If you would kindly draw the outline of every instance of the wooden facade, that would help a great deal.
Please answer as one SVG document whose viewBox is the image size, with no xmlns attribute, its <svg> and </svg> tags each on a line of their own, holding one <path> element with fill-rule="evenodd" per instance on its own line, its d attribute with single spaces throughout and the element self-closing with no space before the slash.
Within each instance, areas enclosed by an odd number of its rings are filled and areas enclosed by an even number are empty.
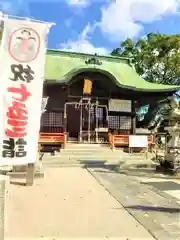
<svg viewBox="0 0 180 240">
<path fill-rule="evenodd" d="M 125 134 L 135 133 L 135 111 L 131 93 L 127 91 L 120 91 L 107 79 L 103 76 L 97 75 L 91 75 L 91 79 L 93 80 L 92 94 L 88 96 L 83 95 L 83 74 L 77 77 L 71 85 L 66 87 L 58 84 L 44 84 L 44 95 L 49 97 L 47 108 L 47 111 L 43 114 L 41 124 L 41 132 L 68 132 L 69 138 L 79 139 L 81 130 L 83 132 L 86 140 L 88 129 L 91 133 L 91 141 L 95 141 L 96 133 L 97 131 L 99 135 L 103 135 L 107 138 L 108 132 L 112 132 L 116 131 Z M 108 109 L 108 103 L 111 98 L 116 99 L 130 100 L 132 103 L 132 108 L 131 112 L 110 112 Z"/>
<path fill-rule="evenodd" d="M 45 97 L 49 97 L 48 103 L 46 109 L 48 110 L 42 115 L 41 124 L 41 133 L 53 133 L 51 134 L 66 133 L 66 140 L 75 140 L 81 142 L 105 142 L 109 141 L 109 135 L 110 133 L 122 135 L 136 134 L 136 116 L 135 109 L 138 102 L 145 103 L 155 102 L 171 94 L 175 90 L 165 91 L 145 91 L 140 90 L 135 87 L 131 88 L 127 86 L 120 86 L 115 82 L 113 76 L 105 71 L 101 71 L 100 67 L 100 63 L 96 62 L 92 63 L 94 67 L 92 71 L 92 64 L 90 61 L 90 66 L 78 71 L 69 78 L 68 81 L 57 81 L 53 78 L 54 82 L 49 80 L 44 83 L 44 89 L 43 93 Z M 126 111 L 125 109 L 121 110 L 112 110 L 109 105 L 114 99 L 119 100 L 124 100 L 131 105 L 131 109 Z M 84 58 L 88 58 L 83 54 Z M 87 89 L 89 85 L 91 89 Z M 94 58 L 90 58 L 91 61 Z"/>
</svg>

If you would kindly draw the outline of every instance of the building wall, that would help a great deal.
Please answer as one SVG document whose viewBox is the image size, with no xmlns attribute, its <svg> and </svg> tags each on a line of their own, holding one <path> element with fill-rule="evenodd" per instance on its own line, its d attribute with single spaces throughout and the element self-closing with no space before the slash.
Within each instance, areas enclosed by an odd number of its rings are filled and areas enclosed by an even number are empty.
<svg viewBox="0 0 180 240">
<path fill-rule="evenodd" d="M 45 85 L 44 90 L 44 96 L 50 97 L 49 98 L 47 106 L 47 111 L 43 114 L 41 122 L 41 132 L 63 132 L 64 128 L 64 108 L 65 102 L 78 102 L 83 94 L 83 81 L 81 80 L 73 83 L 70 87 L 66 88 L 62 88 L 62 86 L 56 84 L 52 85 Z M 115 92 L 118 90 L 112 86 L 112 88 L 108 85 L 103 84 L 103 81 L 99 81 L 99 83 L 94 84 L 94 88 L 92 94 L 92 102 L 95 104 L 97 97 L 100 105 L 106 105 L 108 108 L 108 102 L 112 93 L 114 98 L 131 99 L 132 97 L 124 91 Z M 109 124 L 109 131 L 120 131 L 124 133 L 131 132 L 132 128 L 131 119 L 131 114 L 127 113 L 109 112 L 109 118 L 108 116 Z M 91 120 L 95 119 L 97 113 L 98 116 L 99 127 L 107 127 L 106 118 L 106 112 L 104 108 L 99 107 L 98 112 L 92 111 Z M 79 119 L 78 115 L 75 117 L 71 116 L 71 119 L 73 119 L 73 125 L 76 125 L 74 121 Z M 95 128 L 95 123 L 92 122 L 92 127 Z M 123 129 L 120 128 L 123 124 Z M 69 117 L 70 120 L 70 114 Z M 127 122 L 127 124 L 124 123 Z"/>
<path fill-rule="evenodd" d="M 44 86 L 43 96 L 44 95 L 49 97 L 47 106 L 47 110 L 60 111 L 64 109 L 64 104 L 66 100 L 67 92 L 64 88 L 60 87 L 62 86 L 57 84 L 54 84 L 50 85 L 48 84 Z"/>
<path fill-rule="evenodd" d="M 63 132 L 64 122 L 63 117 L 64 119 L 63 113 L 64 115 L 64 106 L 66 99 L 67 94 L 66 90 L 61 87 L 60 85 L 56 84 L 51 84 L 53 85 L 47 84 L 44 85 L 43 96 L 45 97 L 49 97 L 46 109 L 46 112 L 42 115 L 41 122 L 41 132 Z"/>
<path fill-rule="evenodd" d="M 87 75 L 86 76 L 80 75 L 76 77 L 69 86 L 65 87 L 59 84 L 45 84 L 43 94 L 44 92 L 44 96 L 49 97 L 47 107 L 47 111 L 43 115 L 41 121 L 41 132 L 64 132 L 64 106 L 66 102 L 78 102 L 83 95 L 83 88 L 84 78 L 90 79 L 94 79 L 92 93 L 91 97 L 94 103 L 98 97 L 99 104 L 108 106 L 109 99 L 115 99 L 132 100 L 132 113 L 116 112 L 108 112 L 109 117 L 108 118 L 109 123 L 108 127 L 110 131 L 115 131 L 123 133 L 129 132 L 133 132 L 136 126 L 135 115 L 135 101 L 139 105 L 150 104 L 156 106 L 156 102 L 166 97 L 168 93 L 154 93 L 138 92 L 127 89 L 122 89 L 116 86 L 108 79 L 100 75 Z M 102 128 L 105 123 L 105 114 L 104 110 L 100 109 L 98 111 L 100 124 Z M 92 119 L 96 117 L 92 110 Z M 72 116 L 72 123 L 74 120 L 74 116 Z M 75 119 L 79 119 L 78 115 Z"/>
</svg>

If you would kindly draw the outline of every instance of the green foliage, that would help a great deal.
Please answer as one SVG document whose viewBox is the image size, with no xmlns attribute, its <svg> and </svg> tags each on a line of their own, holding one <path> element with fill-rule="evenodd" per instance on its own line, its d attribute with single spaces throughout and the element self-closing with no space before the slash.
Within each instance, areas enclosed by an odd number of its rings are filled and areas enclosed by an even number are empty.
<svg viewBox="0 0 180 240">
<path fill-rule="evenodd" d="M 0 31 L 0 41 L 2 38 L 3 31 Z"/>
<path fill-rule="evenodd" d="M 135 41 L 129 38 L 125 40 L 125 41 L 121 43 L 120 48 L 117 48 L 112 51 L 112 55 L 116 56 L 120 56 L 132 58 L 132 62 L 135 66 L 136 70 L 142 77 L 148 81 L 153 82 L 167 84 L 175 84 L 180 85 L 180 34 L 174 35 L 168 35 L 156 33 L 150 33 L 144 38 L 140 38 L 139 40 Z"/>
<path fill-rule="evenodd" d="M 0 24 L 0 41 L 2 39 L 3 31 L 3 27 L 4 25 L 2 21 Z"/>
</svg>

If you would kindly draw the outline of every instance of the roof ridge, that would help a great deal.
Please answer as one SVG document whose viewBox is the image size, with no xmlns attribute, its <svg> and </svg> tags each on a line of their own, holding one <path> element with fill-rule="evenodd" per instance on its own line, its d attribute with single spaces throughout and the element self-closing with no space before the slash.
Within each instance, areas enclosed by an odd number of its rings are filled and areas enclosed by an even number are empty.
<svg viewBox="0 0 180 240">
<path fill-rule="evenodd" d="M 57 55 L 61 54 L 64 55 L 78 56 L 91 57 L 98 57 L 105 60 L 105 59 L 108 60 L 125 60 L 129 63 L 131 62 L 131 58 L 123 57 L 114 56 L 108 55 L 102 55 L 96 54 L 84 53 L 78 52 L 66 51 L 55 49 L 47 49 L 47 55 Z"/>
</svg>

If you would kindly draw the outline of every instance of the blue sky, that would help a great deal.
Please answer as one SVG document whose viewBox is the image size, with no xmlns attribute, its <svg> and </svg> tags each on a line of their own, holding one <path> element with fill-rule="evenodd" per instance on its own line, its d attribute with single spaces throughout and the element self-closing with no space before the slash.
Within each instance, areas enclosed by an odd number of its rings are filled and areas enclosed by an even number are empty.
<svg viewBox="0 0 180 240">
<path fill-rule="evenodd" d="M 56 23 L 56 25 L 52 27 L 49 34 L 48 47 L 55 49 L 62 49 L 66 50 L 105 54 L 109 53 L 113 48 L 118 47 L 121 41 L 128 37 L 132 37 L 135 39 L 148 33 L 153 31 L 171 34 L 180 33 L 180 0 L 98 0 L 0 0 L 0 9 L 10 15 L 23 16 Z"/>
</svg>

